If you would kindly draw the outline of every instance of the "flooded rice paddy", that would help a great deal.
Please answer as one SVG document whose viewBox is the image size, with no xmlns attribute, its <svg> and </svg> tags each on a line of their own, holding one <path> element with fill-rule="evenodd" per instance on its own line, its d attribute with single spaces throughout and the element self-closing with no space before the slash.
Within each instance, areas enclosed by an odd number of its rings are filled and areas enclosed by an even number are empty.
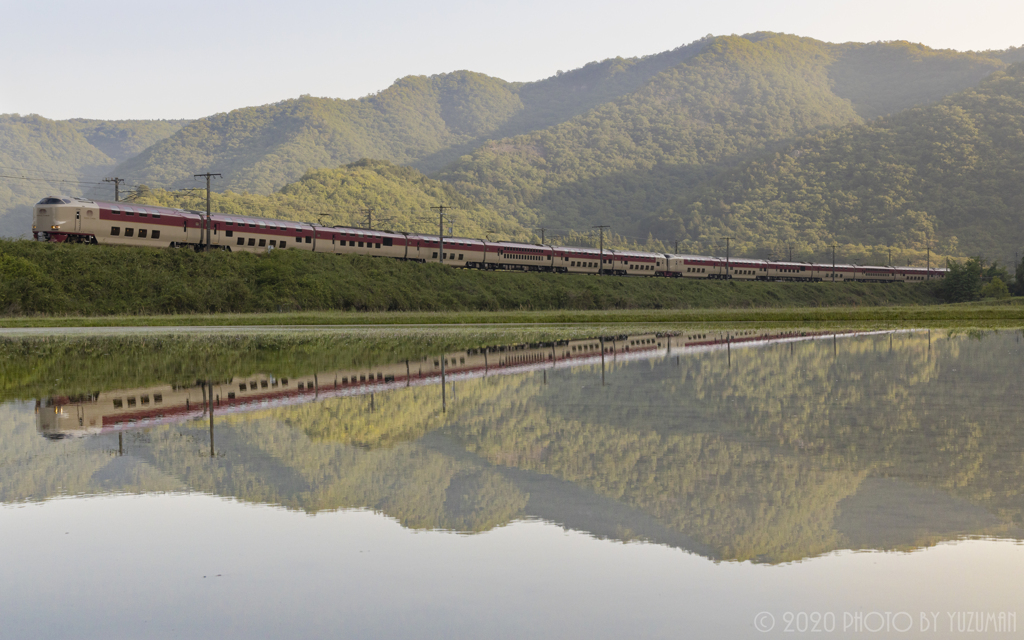
<svg viewBox="0 0 1024 640">
<path fill-rule="evenodd" d="M 0 583 L 0 636 L 18 638 L 323 638 L 751 638 L 809 634 L 842 637 L 957 637 L 969 633 L 1013 637 L 1024 635 L 1024 545 L 1024 347 L 1021 332 L 738 330 L 693 327 L 675 331 L 540 335 L 502 341 L 497 334 L 407 332 L 251 338 L 224 332 L 214 341 L 143 337 L 7 335 L 0 345 L 0 517 L 5 577 Z"/>
</svg>

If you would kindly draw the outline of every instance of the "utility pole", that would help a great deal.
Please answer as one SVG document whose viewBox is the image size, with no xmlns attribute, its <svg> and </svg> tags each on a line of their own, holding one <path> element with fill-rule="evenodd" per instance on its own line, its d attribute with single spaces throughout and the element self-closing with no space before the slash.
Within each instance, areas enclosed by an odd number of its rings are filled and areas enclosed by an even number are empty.
<svg viewBox="0 0 1024 640">
<path fill-rule="evenodd" d="M 206 230 L 206 235 L 205 250 L 209 252 L 211 243 L 211 177 L 223 177 L 218 173 L 207 173 L 203 174 L 194 174 L 194 178 L 206 177 L 206 218 L 205 222 Z"/>
<path fill-rule="evenodd" d="M 674 252 L 677 256 L 679 252 L 678 250 L 679 242 L 679 241 L 677 238 L 674 243 Z"/>
<path fill-rule="evenodd" d="M 887 265 L 890 266 L 892 265 L 891 256 L 891 247 L 886 249 L 888 250 L 888 261 Z"/>
<path fill-rule="evenodd" d="M 793 252 L 792 245 L 791 243 L 787 243 L 788 253 L 789 262 L 793 262 Z"/>
<path fill-rule="evenodd" d="M 368 208 L 359 210 L 359 213 L 366 216 L 366 221 L 367 229 L 373 230 L 373 217 L 374 210 L 373 206 Z"/>
<path fill-rule="evenodd" d="M 443 228 L 445 217 L 445 212 L 453 208 L 445 205 L 440 205 L 431 207 L 432 210 L 437 210 L 439 214 L 439 254 L 438 252 L 439 262 L 443 264 L 444 256 Z"/>
<path fill-rule="evenodd" d="M 600 235 L 600 250 L 599 275 L 603 275 L 603 267 L 604 263 L 603 256 L 603 240 L 604 230 L 611 227 L 609 225 L 599 225 L 592 227 L 595 229 L 599 229 Z"/>
<path fill-rule="evenodd" d="M 930 244 L 928 244 L 926 248 L 927 248 L 927 264 L 926 279 L 930 279 Z"/>
<path fill-rule="evenodd" d="M 836 275 L 835 270 L 835 250 L 838 245 L 834 241 L 831 246 L 832 250 L 832 281 L 834 284 Z"/>
<path fill-rule="evenodd" d="M 119 203 L 119 185 L 125 181 L 117 176 L 113 178 L 104 178 L 103 181 L 106 182 L 112 182 L 114 185 L 114 201 Z"/>
<path fill-rule="evenodd" d="M 734 238 L 731 237 L 721 237 L 727 242 L 727 249 L 726 272 L 726 277 L 727 279 L 731 278 L 730 259 L 730 240 Z"/>
<path fill-rule="evenodd" d="M 541 237 L 541 245 L 545 245 L 545 232 L 549 229 L 545 228 L 542 227 L 535 230 L 540 231 Z"/>
</svg>

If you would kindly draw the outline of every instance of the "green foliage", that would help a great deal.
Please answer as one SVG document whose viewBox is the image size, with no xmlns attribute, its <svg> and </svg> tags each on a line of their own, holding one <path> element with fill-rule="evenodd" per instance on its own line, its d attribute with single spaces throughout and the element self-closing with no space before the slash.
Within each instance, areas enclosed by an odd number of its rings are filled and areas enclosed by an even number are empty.
<svg viewBox="0 0 1024 640">
<path fill-rule="evenodd" d="M 931 49 L 923 45 L 904 41 L 867 43 L 845 43 L 837 46 L 840 55 L 829 71 L 837 95 L 851 101 L 860 115 L 866 119 L 892 114 L 914 106 L 932 103 L 976 84 L 987 75 L 1004 67 L 1006 63 L 991 52 L 981 53 Z"/>
<path fill-rule="evenodd" d="M 894 254 L 922 266 L 928 244 L 940 255 L 960 256 L 967 252 L 1012 256 L 1017 238 L 1005 230 L 1020 224 L 1024 201 L 1019 185 L 1024 179 L 1019 159 L 1024 151 L 1024 64 L 991 75 L 974 88 L 933 106 L 913 109 L 863 125 L 846 127 L 811 135 L 778 151 L 749 162 L 671 203 L 650 220 L 656 234 L 681 233 L 688 249 L 700 253 L 716 247 L 718 236 L 734 236 L 738 254 L 750 254 L 757 248 L 799 243 L 804 258 L 824 259 L 833 240 L 841 245 L 840 259 L 855 259 L 861 254 L 886 255 L 886 248 L 895 248 Z"/>
<path fill-rule="evenodd" d="M 102 191 L 89 184 L 100 181 L 117 162 L 140 151 L 180 127 L 183 121 L 110 121 L 88 120 L 54 121 L 38 116 L 0 115 L 0 173 L 8 177 L 0 178 L 0 237 L 28 236 L 31 232 L 31 206 L 44 195 L 98 193 Z"/>
<path fill-rule="evenodd" d="M 1002 299 L 1009 298 L 1011 294 L 1005 282 L 1000 277 L 994 277 L 980 289 L 980 297 L 985 298 Z"/>
<path fill-rule="evenodd" d="M 31 232 L 31 206 L 44 195 L 66 193 L 68 189 L 61 181 L 79 181 L 85 175 L 97 180 L 98 172 L 114 165 L 112 160 L 88 142 L 82 134 L 69 123 L 50 120 L 37 116 L 0 115 L 0 168 L 2 175 L 17 177 L 0 179 L 0 236 L 28 236 Z M 80 187 L 74 184 L 73 190 L 80 193 Z"/>
<path fill-rule="evenodd" d="M 981 279 L 981 264 L 979 258 L 970 258 L 963 263 L 956 261 L 950 261 L 947 266 L 948 270 L 946 276 L 941 284 L 940 293 L 948 302 L 968 302 L 978 299 L 982 288 Z"/>
<path fill-rule="evenodd" d="M 52 292 L 56 289 L 55 282 L 37 265 L 21 257 L 10 256 L 0 253 L 0 313 L 7 315 L 19 315 L 27 313 L 47 313 L 55 310 L 56 305 Z"/>
<path fill-rule="evenodd" d="M 449 184 L 427 178 L 413 168 L 394 165 L 384 161 L 362 160 L 340 168 L 310 171 L 297 182 L 287 185 L 277 193 L 268 196 L 228 192 L 211 194 L 212 206 L 215 211 L 331 225 L 366 227 L 366 216 L 361 211 L 374 208 L 374 228 L 437 233 L 437 216 L 429 207 L 444 204 L 453 207 L 454 226 L 445 228 L 446 234 L 453 230 L 456 235 L 482 238 L 488 235 L 497 238 L 527 240 L 529 233 L 512 219 L 498 215 L 460 194 Z M 145 189 L 137 200 L 143 203 L 205 210 L 205 193 L 183 195 L 158 189 Z"/>
<path fill-rule="evenodd" d="M 867 283 L 776 283 L 700 281 L 681 279 L 609 277 L 561 274 L 490 272 L 351 255 L 315 254 L 303 251 L 280 250 L 261 255 L 223 252 L 197 253 L 189 249 L 153 249 L 113 246 L 61 245 L 22 241 L 0 241 L 0 253 L 29 262 L 52 281 L 52 299 L 44 309 L 22 304 L 7 313 L 88 315 L 251 312 L 304 310 L 411 311 L 551 309 L 636 309 L 745 307 L 864 306 L 935 303 L 934 284 L 884 286 Z"/>
<path fill-rule="evenodd" d="M 161 140 L 170 136 L 187 124 L 188 120 L 134 120 L 114 121 L 87 119 L 73 119 L 66 121 L 81 133 L 91 145 L 95 147 L 116 163 L 120 163 L 136 155 Z"/>
</svg>

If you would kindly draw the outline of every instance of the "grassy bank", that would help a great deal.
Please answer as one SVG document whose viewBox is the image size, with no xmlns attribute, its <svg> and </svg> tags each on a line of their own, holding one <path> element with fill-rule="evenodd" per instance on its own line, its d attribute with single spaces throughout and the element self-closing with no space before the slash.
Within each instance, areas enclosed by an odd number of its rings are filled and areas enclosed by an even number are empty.
<svg viewBox="0 0 1024 640">
<path fill-rule="evenodd" d="M 374 312 L 588 311 L 613 310 L 761 309 L 931 305 L 937 303 L 936 283 L 902 284 L 721 282 L 530 273 L 494 273 L 385 259 L 278 251 L 262 256 L 216 252 L 201 255 L 188 250 L 58 245 L 21 241 L 0 241 L 0 316 L 139 316 L 173 314 L 274 313 L 273 319 L 256 324 L 280 324 L 283 312 L 351 311 Z"/>
<path fill-rule="evenodd" d="M 758 308 L 728 309 L 545 310 L 434 312 L 348 312 L 332 311 L 236 314 L 132 315 L 83 317 L 16 317 L 0 318 L 0 328 L 125 327 L 359 327 L 373 326 L 540 324 L 544 325 L 589 324 L 626 325 L 663 325 L 705 323 L 756 323 L 762 326 L 809 326 L 823 324 L 842 327 L 875 328 L 900 326 L 937 327 L 975 326 L 988 327 L 1016 327 L 1024 324 L 1024 299 L 1017 299 L 1007 302 L 920 306 Z"/>
</svg>

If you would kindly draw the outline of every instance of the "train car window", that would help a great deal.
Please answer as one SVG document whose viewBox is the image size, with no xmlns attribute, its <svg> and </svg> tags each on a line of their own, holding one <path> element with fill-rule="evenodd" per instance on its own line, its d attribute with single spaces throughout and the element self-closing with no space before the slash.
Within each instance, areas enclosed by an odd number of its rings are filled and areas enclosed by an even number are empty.
<svg viewBox="0 0 1024 640">
<path fill-rule="evenodd" d="M 438 254 L 436 251 L 432 253 L 432 258 L 436 259 Z"/>
<path fill-rule="evenodd" d="M 153 218 L 158 219 L 161 217 L 161 214 L 157 212 L 153 212 L 152 215 Z"/>
<path fill-rule="evenodd" d="M 280 248 L 285 248 L 286 246 L 286 241 L 281 241 L 279 247 Z"/>
<path fill-rule="evenodd" d="M 127 398 L 127 406 L 130 407 L 135 407 L 136 405 L 136 398 L 134 397 L 131 397 Z"/>
<path fill-rule="evenodd" d="M 139 212 L 139 216 L 142 217 L 148 217 L 148 211 L 147 213 L 145 209 L 141 209 L 140 207 Z"/>
<path fill-rule="evenodd" d="M 127 237 L 132 237 L 134 234 L 134 229 L 130 228 L 125 228 L 124 232 L 124 236 Z"/>
<path fill-rule="evenodd" d="M 119 236 L 120 234 L 120 227 L 111 227 L 110 235 L 113 236 Z"/>
<path fill-rule="evenodd" d="M 270 244 L 271 247 L 275 247 L 276 245 L 276 240 L 270 240 L 269 244 Z"/>
<path fill-rule="evenodd" d="M 255 238 L 249 238 L 248 241 L 248 246 L 255 246 Z"/>
<path fill-rule="evenodd" d="M 125 212 L 124 213 L 129 216 L 134 216 L 134 212 L 130 210 L 125 210 Z"/>
<path fill-rule="evenodd" d="M 380 249 L 381 248 L 381 244 L 379 243 L 375 243 L 375 247 L 376 249 Z"/>
<path fill-rule="evenodd" d="M 224 223 L 228 226 L 233 226 L 234 224 L 234 222 L 229 220 Z"/>
<path fill-rule="evenodd" d="M 226 230 L 225 234 L 227 238 L 228 237 L 233 237 L 233 230 Z"/>
<path fill-rule="evenodd" d="M 250 227 L 256 228 L 256 224 L 253 222 L 249 222 L 248 225 Z"/>
<path fill-rule="evenodd" d="M 310 236 L 306 236 L 305 238 L 305 242 L 307 243 L 311 243 L 312 241 L 312 237 Z"/>
<path fill-rule="evenodd" d="M 141 238 L 146 238 L 147 236 L 147 230 L 145 229 L 140 229 L 138 233 L 138 237 Z"/>
<path fill-rule="evenodd" d="M 384 238 L 383 241 L 384 246 L 393 246 L 393 239 L 391 238 Z"/>
<path fill-rule="evenodd" d="M 266 239 L 261 239 L 263 238 L 259 239 L 259 243 L 258 246 L 262 247 L 266 246 Z"/>
<path fill-rule="evenodd" d="M 259 227 L 262 229 L 266 229 L 266 226 L 268 226 L 264 223 L 259 223 Z"/>
<path fill-rule="evenodd" d="M 114 399 L 113 402 L 113 407 L 118 409 L 123 408 L 123 400 L 121 399 Z"/>
<path fill-rule="evenodd" d="M 154 394 L 153 399 L 155 404 L 156 403 L 162 403 L 162 394 Z"/>
<path fill-rule="evenodd" d="M 353 247 L 355 246 L 355 241 L 349 241 L 348 244 L 348 246 Z"/>
<path fill-rule="evenodd" d="M 459 254 L 458 259 L 459 260 L 463 260 L 464 258 L 464 254 Z"/>
<path fill-rule="evenodd" d="M 361 240 L 358 244 L 358 247 L 363 247 L 364 245 L 364 244 Z"/>
<path fill-rule="evenodd" d="M 236 245 L 240 245 L 238 246 L 244 245 L 245 239 L 241 237 L 240 236 L 237 240 Z"/>
</svg>

